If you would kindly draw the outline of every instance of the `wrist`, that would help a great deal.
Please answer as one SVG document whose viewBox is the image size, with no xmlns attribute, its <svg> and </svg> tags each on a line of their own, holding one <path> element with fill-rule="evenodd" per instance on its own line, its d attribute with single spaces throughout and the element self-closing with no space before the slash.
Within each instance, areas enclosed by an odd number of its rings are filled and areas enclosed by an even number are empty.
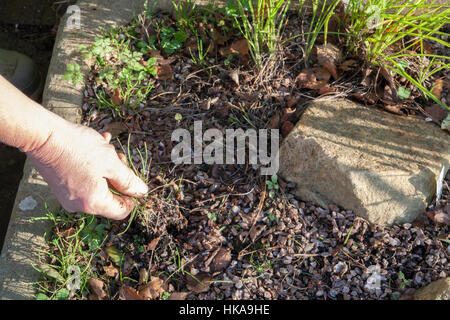
<svg viewBox="0 0 450 320">
<path fill-rule="evenodd" d="M 57 132 L 63 126 L 62 123 L 66 121 L 53 113 L 36 104 L 35 106 L 37 111 L 36 121 L 33 121 L 32 128 L 31 127 L 32 133 L 20 141 L 19 150 L 30 155 L 35 156 L 48 144 L 55 132 Z"/>
</svg>

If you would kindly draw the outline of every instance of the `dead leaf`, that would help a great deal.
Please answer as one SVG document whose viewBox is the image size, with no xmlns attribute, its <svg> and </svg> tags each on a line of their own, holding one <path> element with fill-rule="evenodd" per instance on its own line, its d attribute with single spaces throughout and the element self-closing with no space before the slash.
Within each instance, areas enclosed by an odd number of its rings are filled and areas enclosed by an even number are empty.
<svg viewBox="0 0 450 320">
<path fill-rule="evenodd" d="M 141 268 L 139 272 L 139 279 L 138 284 L 141 285 L 147 282 L 148 278 L 148 274 L 147 269 L 143 268 Z"/>
<path fill-rule="evenodd" d="M 388 104 L 384 105 L 384 107 L 385 110 L 394 114 L 400 115 L 404 116 L 405 115 L 401 110 L 401 106 L 397 105 L 391 105 Z"/>
<path fill-rule="evenodd" d="M 238 87 L 240 83 L 239 80 L 239 72 L 238 70 L 234 70 L 229 73 L 230 78 L 237 84 Z"/>
<path fill-rule="evenodd" d="M 129 287 L 125 285 L 123 285 L 119 290 L 119 300 L 146 300 L 141 296 L 140 296 L 134 288 Z"/>
<path fill-rule="evenodd" d="M 437 104 L 433 104 L 433 105 L 425 107 L 424 110 L 434 121 L 439 122 L 440 122 L 447 117 L 448 111 L 443 109 L 442 107 Z"/>
<path fill-rule="evenodd" d="M 163 81 L 165 80 L 172 79 L 173 77 L 173 71 L 171 66 L 169 65 L 171 64 L 162 64 L 157 66 L 157 74 L 156 78 L 159 80 Z"/>
<path fill-rule="evenodd" d="M 151 281 L 149 283 L 139 290 L 139 295 L 146 299 L 154 300 L 155 299 L 159 298 L 161 294 L 165 291 L 162 286 L 163 286 L 164 282 L 163 280 L 157 277 L 151 277 Z"/>
<path fill-rule="evenodd" d="M 297 79 L 300 83 L 300 87 L 303 88 L 312 89 L 317 90 L 324 86 L 329 82 L 325 80 L 322 80 L 318 81 L 314 71 L 313 69 L 305 69 L 301 71 L 297 77 Z"/>
<path fill-rule="evenodd" d="M 312 68 L 312 72 L 313 70 L 315 77 L 316 75 L 316 79 L 320 81 L 323 80 L 327 82 L 330 80 L 331 76 L 330 72 L 326 69 L 322 67 L 318 68 Z"/>
<path fill-rule="evenodd" d="M 384 88 L 383 95 L 383 99 L 388 100 L 386 101 L 391 101 L 393 102 L 398 101 L 398 97 L 397 92 L 392 90 L 391 86 L 387 85 Z"/>
<path fill-rule="evenodd" d="M 158 238 L 153 239 L 147 247 L 147 250 L 152 251 L 150 250 L 154 250 L 159 242 L 160 238 L 161 237 L 156 237 Z"/>
<path fill-rule="evenodd" d="M 444 85 L 444 81 L 443 79 L 439 79 L 437 80 L 436 80 L 433 86 L 432 92 L 434 96 L 438 99 L 440 100 Z"/>
<path fill-rule="evenodd" d="M 93 295 L 99 300 L 102 300 L 107 297 L 107 293 L 103 290 L 104 284 L 101 280 L 93 278 L 89 278 L 88 281 L 89 286 L 92 290 Z"/>
<path fill-rule="evenodd" d="M 265 225 L 255 225 L 257 224 L 253 225 L 249 232 L 249 235 L 252 242 L 254 242 L 261 233 L 265 230 L 267 226 Z"/>
<path fill-rule="evenodd" d="M 103 128 L 103 129 L 105 132 L 109 132 L 111 134 L 112 138 L 116 138 L 117 137 L 122 133 L 128 131 L 128 127 L 122 122 L 113 122 L 106 124 Z"/>
<path fill-rule="evenodd" d="M 215 42 L 219 45 L 222 45 L 226 43 L 230 38 L 230 34 L 228 33 L 225 34 L 225 35 L 217 29 L 214 29 L 214 38 Z"/>
<path fill-rule="evenodd" d="M 319 64 L 327 70 L 328 70 L 334 79 L 337 80 L 338 78 L 337 66 L 340 62 L 342 58 L 342 54 L 339 48 L 331 43 L 327 43 L 326 45 L 322 45 L 316 46 L 317 58 Z"/>
<path fill-rule="evenodd" d="M 249 48 L 248 43 L 246 39 L 239 39 L 241 40 L 234 41 L 229 47 L 220 49 L 220 54 L 223 56 L 227 56 L 231 54 L 238 53 L 244 56 L 248 54 L 249 52 Z"/>
<path fill-rule="evenodd" d="M 278 129 L 280 126 L 280 115 L 277 111 L 271 118 L 269 121 L 268 126 L 269 128 L 274 129 Z"/>
<path fill-rule="evenodd" d="M 57 234 L 64 238 L 68 238 L 75 234 L 77 230 L 73 227 L 70 228 L 62 232 L 61 232 Z"/>
<path fill-rule="evenodd" d="M 360 91 L 353 93 L 353 95 L 352 96 L 358 100 L 370 104 L 375 104 L 378 99 L 376 98 L 375 94 L 368 93 L 364 93 Z"/>
<path fill-rule="evenodd" d="M 284 108 L 283 111 L 281 119 L 281 123 L 283 123 L 287 121 L 293 121 L 295 116 L 296 108 Z"/>
<path fill-rule="evenodd" d="M 123 98 L 121 97 L 121 93 L 119 88 L 116 88 L 113 93 L 112 97 L 112 101 L 115 106 L 119 106 L 122 105 L 123 101 Z"/>
<path fill-rule="evenodd" d="M 103 266 L 103 270 L 104 270 L 107 276 L 111 277 L 115 277 L 119 272 L 117 268 L 112 264 L 108 265 L 110 266 Z"/>
<path fill-rule="evenodd" d="M 284 138 L 288 136 L 290 132 L 294 129 L 294 125 L 293 123 L 289 121 L 284 121 L 286 122 L 282 123 L 281 129 L 281 133 Z"/>
<path fill-rule="evenodd" d="M 434 217 L 433 221 L 437 224 L 439 224 L 450 225 L 450 215 L 441 211 L 434 215 Z"/>
<path fill-rule="evenodd" d="M 175 292 L 170 295 L 169 300 L 186 300 L 187 296 L 190 294 L 186 292 Z"/>
<path fill-rule="evenodd" d="M 340 66 L 339 64 L 339 68 L 344 71 L 350 71 L 355 68 L 357 67 L 357 61 L 352 59 L 351 59 L 344 61 Z"/>
<path fill-rule="evenodd" d="M 291 97 L 287 100 L 286 105 L 289 108 L 291 108 L 300 100 L 296 97 Z"/>
<path fill-rule="evenodd" d="M 218 252 L 210 265 L 211 272 L 216 272 L 221 271 L 228 267 L 228 266 L 231 262 L 231 250 L 228 248 L 220 248 Z"/>
<path fill-rule="evenodd" d="M 332 87 L 327 84 L 327 85 L 324 86 L 319 89 L 318 93 L 319 95 L 323 95 L 329 93 L 334 92 L 337 90 L 333 87 Z"/>
<path fill-rule="evenodd" d="M 211 283 L 213 279 L 210 275 L 204 272 L 201 272 L 194 276 L 188 275 L 186 277 L 186 285 L 188 289 L 188 290 L 192 291 L 197 294 L 201 293 L 206 292 L 209 290 Z"/>
</svg>

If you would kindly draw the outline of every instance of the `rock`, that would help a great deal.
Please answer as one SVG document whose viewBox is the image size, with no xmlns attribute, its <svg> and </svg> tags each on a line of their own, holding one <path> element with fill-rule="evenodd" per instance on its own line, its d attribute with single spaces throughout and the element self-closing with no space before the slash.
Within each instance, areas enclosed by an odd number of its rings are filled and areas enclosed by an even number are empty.
<svg viewBox="0 0 450 320">
<path fill-rule="evenodd" d="M 325 208 L 331 203 L 336 204 L 359 215 L 373 223 L 384 225 L 412 222 L 424 210 L 435 195 L 437 179 L 442 168 L 448 170 L 450 162 L 450 136 L 436 126 L 421 120 L 396 116 L 373 108 L 342 100 L 342 101 L 321 102 L 310 105 L 293 130 L 283 142 L 280 149 L 280 170 L 279 175 L 287 181 L 296 183 L 295 195 L 303 201 L 311 201 Z"/>
<path fill-rule="evenodd" d="M 427 286 L 420 289 L 415 292 L 414 296 L 414 300 L 450 300 L 450 276 L 433 282 Z"/>
</svg>

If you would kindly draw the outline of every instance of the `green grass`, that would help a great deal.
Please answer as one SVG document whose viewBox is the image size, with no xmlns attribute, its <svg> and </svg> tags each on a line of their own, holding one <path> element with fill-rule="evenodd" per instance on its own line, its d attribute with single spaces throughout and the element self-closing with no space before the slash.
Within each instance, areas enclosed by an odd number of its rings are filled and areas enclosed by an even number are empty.
<svg viewBox="0 0 450 320">
<path fill-rule="evenodd" d="M 31 266 L 43 275 L 43 280 L 35 283 L 34 284 L 37 290 L 36 299 L 41 300 L 65 300 L 70 297 L 83 298 L 83 293 L 89 292 L 88 283 L 88 278 L 97 278 L 97 275 L 92 271 L 91 264 L 93 259 L 98 253 L 100 248 L 106 240 L 106 236 L 104 231 L 108 224 L 108 222 L 93 216 L 87 215 L 82 213 L 74 214 L 70 214 L 62 210 L 60 212 L 54 213 L 47 208 L 45 217 L 34 219 L 35 220 L 48 220 L 52 222 L 52 232 L 47 237 L 48 248 L 43 248 L 39 251 L 40 255 L 40 261 L 38 265 Z M 59 235 L 58 230 L 67 230 L 73 227 L 75 230 L 73 234 L 68 236 Z"/>
<path fill-rule="evenodd" d="M 435 1 L 419 0 L 410 1 L 394 0 L 388 1 L 372 0 L 364 7 L 357 0 L 350 0 L 344 21 L 346 28 L 346 34 L 353 34 L 347 38 L 347 46 L 352 53 L 363 54 L 369 64 L 376 67 L 385 67 L 398 75 L 407 79 L 423 92 L 424 98 L 430 98 L 443 107 L 450 110 L 448 106 L 442 103 L 439 98 L 434 96 L 431 92 L 431 88 L 427 81 L 439 71 L 447 69 L 450 65 L 448 56 L 440 56 L 426 52 L 425 40 L 431 40 L 450 48 L 449 43 L 439 38 L 439 36 L 445 34 L 439 30 L 450 22 L 450 6 L 435 4 Z M 443 63 L 437 59 L 444 59 Z"/>
<path fill-rule="evenodd" d="M 339 22 L 340 30 L 336 33 L 344 40 L 349 53 L 363 58 L 373 68 L 385 68 L 394 74 L 406 79 L 422 92 L 423 96 L 427 99 L 431 99 L 445 109 L 450 110 L 442 101 L 431 92 L 433 85 L 430 81 L 435 74 L 450 67 L 450 56 L 441 56 L 428 52 L 425 42 L 429 40 L 437 42 L 446 47 L 450 47 L 449 43 L 438 37 L 446 34 L 439 30 L 450 22 L 450 7 L 427 0 L 392 0 L 388 1 L 380 0 L 367 0 L 365 6 L 360 0 L 350 0 L 345 10 L 343 18 L 337 14 L 336 9 L 340 1 L 334 0 L 326 4 L 321 0 L 312 0 L 312 20 L 308 31 L 305 35 L 306 41 L 305 55 L 307 62 L 320 35 L 324 35 L 324 42 L 327 43 L 328 27 L 332 18 Z M 397 92 L 400 99 L 408 99 L 410 93 L 406 87 L 397 87 Z M 305 0 L 300 0 L 300 13 Z"/>
<path fill-rule="evenodd" d="M 287 11 L 291 2 L 290 0 L 236 0 L 228 3 L 226 11 L 229 17 L 235 21 L 235 24 L 243 36 L 248 42 L 250 54 L 259 69 L 262 69 L 265 62 L 273 60 L 275 57 L 281 41 L 281 34 L 283 26 L 286 21 Z"/>
</svg>

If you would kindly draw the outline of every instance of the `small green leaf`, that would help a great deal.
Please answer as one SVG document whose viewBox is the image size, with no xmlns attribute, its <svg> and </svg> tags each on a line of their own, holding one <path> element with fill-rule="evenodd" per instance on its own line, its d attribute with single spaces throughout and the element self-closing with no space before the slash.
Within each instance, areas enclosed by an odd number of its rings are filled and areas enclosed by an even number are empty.
<svg viewBox="0 0 450 320">
<path fill-rule="evenodd" d="M 449 113 L 446 118 L 442 121 L 441 128 L 442 130 L 443 128 L 443 130 L 448 128 L 449 130 L 450 128 L 450 113 Z"/>
<path fill-rule="evenodd" d="M 64 282 L 64 279 L 58 271 L 50 265 L 48 264 L 43 264 L 39 266 L 39 269 L 47 276 L 56 280 L 60 282 Z"/>
<path fill-rule="evenodd" d="M 113 262 L 117 264 L 118 265 L 120 265 L 122 261 L 122 254 L 120 250 L 113 246 L 110 246 L 105 249 L 106 252 Z"/>
<path fill-rule="evenodd" d="M 50 298 L 46 295 L 42 293 L 38 293 L 35 297 L 36 300 L 50 300 Z"/>
<path fill-rule="evenodd" d="M 186 33 L 181 30 L 177 31 L 174 35 L 174 39 L 178 42 L 183 43 L 186 41 L 187 37 Z"/>
<path fill-rule="evenodd" d="M 183 117 L 182 116 L 180 113 L 177 113 L 175 116 L 175 120 L 177 121 L 181 121 Z"/>
<path fill-rule="evenodd" d="M 411 91 L 403 86 L 398 89 L 398 97 L 403 100 L 404 99 L 410 98 L 409 97 L 411 93 Z"/>
<path fill-rule="evenodd" d="M 271 180 L 274 184 L 277 184 L 278 179 L 277 175 L 272 175 Z"/>
<path fill-rule="evenodd" d="M 406 71 L 405 70 L 408 66 L 408 61 L 404 60 L 402 60 L 398 62 L 398 66 L 402 71 Z"/>
<path fill-rule="evenodd" d="M 56 294 L 54 298 L 54 300 L 67 300 L 70 294 L 70 291 L 65 288 L 61 288 Z"/>
</svg>

